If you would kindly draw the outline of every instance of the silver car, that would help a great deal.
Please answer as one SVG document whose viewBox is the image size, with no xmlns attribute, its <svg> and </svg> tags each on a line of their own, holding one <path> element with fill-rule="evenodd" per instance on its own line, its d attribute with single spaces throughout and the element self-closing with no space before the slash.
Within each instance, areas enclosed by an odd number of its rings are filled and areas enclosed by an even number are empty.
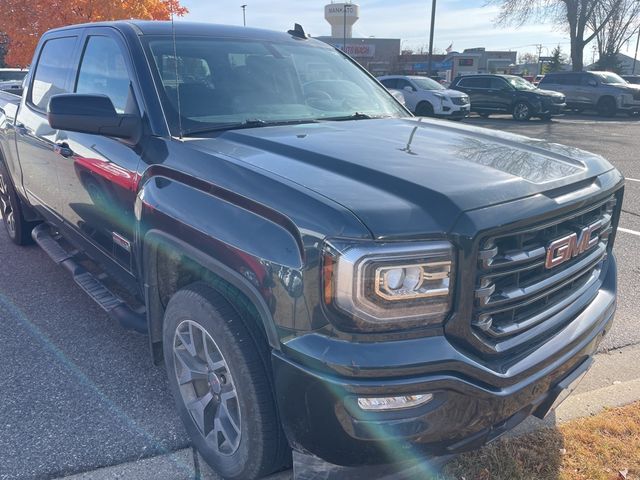
<svg viewBox="0 0 640 480">
<path fill-rule="evenodd" d="M 615 73 L 593 71 L 591 72 L 560 72 L 547 74 L 540 83 L 541 88 L 562 92 L 566 97 L 567 107 L 578 111 L 591 110 L 596 110 L 600 115 L 609 117 L 614 116 L 619 112 L 623 112 L 633 116 L 640 114 L 640 85 L 632 85 Z"/>
</svg>

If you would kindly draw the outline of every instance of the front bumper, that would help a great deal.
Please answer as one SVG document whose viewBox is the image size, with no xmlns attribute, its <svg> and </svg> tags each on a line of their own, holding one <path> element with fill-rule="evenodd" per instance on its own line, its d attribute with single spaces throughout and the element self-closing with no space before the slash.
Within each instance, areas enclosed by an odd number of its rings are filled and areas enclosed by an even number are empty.
<svg viewBox="0 0 640 480">
<path fill-rule="evenodd" d="M 451 103 L 445 103 L 441 108 L 437 109 L 434 113 L 437 117 L 453 119 L 460 119 L 468 117 L 470 113 L 470 104 L 462 105 L 458 105 Z"/>
<path fill-rule="evenodd" d="M 542 105 L 538 114 L 543 115 L 557 115 L 561 114 L 566 110 L 567 104 L 565 103 L 551 103 L 547 104 Z"/>
<path fill-rule="evenodd" d="M 330 463 L 347 466 L 397 462 L 429 456 L 447 455 L 476 448 L 508 431 L 530 415 L 544 416 L 567 382 L 587 369 L 600 341 L 612 324 L 616 303 L 616 264 L 612 255 L 600 290 L 592 302 L 561 331 L 532 354 L 512 361 L 505 369 L 493 370 L 460 351 L 442 336 L 378 343 L 354 343 L 314 334 L 305 335 L 289 342 L 281 352 L 273 352 L 273 362 L 278 402 L 286 432 L 293 449 L 315 455 Z M 363 412 L 357 405 L 357 396 L 382 397 L 430 393 L 434 396 L 429 403 L 414 408 L 390 412 Z"/>
</svg>

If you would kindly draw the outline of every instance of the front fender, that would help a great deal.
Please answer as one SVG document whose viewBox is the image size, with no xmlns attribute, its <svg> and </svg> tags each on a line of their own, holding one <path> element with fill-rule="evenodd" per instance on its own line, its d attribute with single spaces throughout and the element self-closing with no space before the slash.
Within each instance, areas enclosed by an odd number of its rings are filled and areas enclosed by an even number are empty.
<svg viewBox="0 0 640 480">
<path fill-rule="evenodd" d="M 162 337 L 162 306 L 158 301 L 157 292 L 158 278 L 157 253 L 159 249 L 182 255 L 231 284 L 248 298 L 257 309 L 269 343 L 273 349 L 281 349 L 274 317 L 291 316 L 297 292 L 287 288 L 277 278 L 301 277 L 304 256 L 299 232 L 288 219 L 243 197 L 234 204 L 232 193 L 205 187 L 196 181 L 194 185 L 166 176 L 156 176 L 149 179 L 141 188 L 137 197 L 135 211 L 137 220 L 136 241 L 147 302 L 151 343 L 154 350 Z"/>
</svg>

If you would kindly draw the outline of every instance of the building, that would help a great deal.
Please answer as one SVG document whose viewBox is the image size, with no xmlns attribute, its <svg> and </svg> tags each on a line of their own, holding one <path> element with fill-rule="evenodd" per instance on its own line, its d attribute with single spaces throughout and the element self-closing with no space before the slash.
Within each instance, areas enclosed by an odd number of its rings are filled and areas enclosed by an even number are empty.
<svg viewBox="0 0 640 480">
<path fill-rule="evenodd" d="M 453 52 L 448 55 L 446 61 L 451 61 L 451 77 L 452 79 L 459 75 L 463 75 L 489 73 L 512 73 L 516 67 L 517 55 L 517 51 L 489 51 L 482 47 L 463 50 L 462 54 L 458 52 Z"/>
<path fill-rule="evenodd" d="M 317 37 L 317 39 L 334 46 L 344 51 L 353 58 L 371 73 L 376 76 L 394 73 L 400 52 L 401 46 L 401 39 L 365 38 L 348 38 L 345 45 L 344 38 L 328 37 Z"/>
<path fill-rule="evenodd" d="M 625 75 L 630 75 L 634 73 L 634 62 L 635 64 L 635 74 L 640 74 L 640 61 L 621 53 L 617 53 L 617 62 L 620 69 L 620 74 Z M 586 67 L 586 70 L 595 70 L 599 67 L 597 64 L 593 64 Z"/>
<path fill-rule="evenodd" d="M 429 61 L 429 54 L 409 54 L 405 53 L 400 55 L 397 61 L 396 68 L 394 73 L 404 75 L 428 75 Z M 447 59 L 447 55 L 441 54 L 434 54 L 432 57 L 431 72 L 436 73 L 445 72 L 452 69 L 452 62 Z"/>
</svg>

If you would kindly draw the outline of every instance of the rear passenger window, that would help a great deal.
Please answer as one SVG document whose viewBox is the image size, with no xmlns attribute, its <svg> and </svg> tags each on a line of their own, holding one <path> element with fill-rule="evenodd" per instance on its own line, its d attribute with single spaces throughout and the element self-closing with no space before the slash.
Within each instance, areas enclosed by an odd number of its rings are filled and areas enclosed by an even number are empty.
<svg viewBox="0 0 640 480">
<path fill-rule="evenodd" d="M 487 78 L 478 77 L 474 78 L 464 78 L 460 81 L 459 86 L 467 88 L 475 88 L 486 89 L 490 88 L 490 80 Z"/>
<path fill-rule="evenodd" d="M 76 43 L 77 37 L 65 37 L 48 40 L 44 45 L 41 51 L 34 75 L 30 96 L 30 101 L 34 106 L 43 111 L 47 109 L 50 98 L 54 95 L 69 92 L 66 88 L 66 82 L 72 66 L 73 54 Z"/>
<path fill-rule="evenodd" d="M 109 97 L 118 113 L 125 113 L 129 99 L 130 85 L 131 81 L 128 72 L 124 55 L 116 41 L 112 38 L 104 36 L 91 36 L 88 40 L 79 71 L 76 89 L 76 93 L 91 94 L 103 94 Z"/>
</svg>

